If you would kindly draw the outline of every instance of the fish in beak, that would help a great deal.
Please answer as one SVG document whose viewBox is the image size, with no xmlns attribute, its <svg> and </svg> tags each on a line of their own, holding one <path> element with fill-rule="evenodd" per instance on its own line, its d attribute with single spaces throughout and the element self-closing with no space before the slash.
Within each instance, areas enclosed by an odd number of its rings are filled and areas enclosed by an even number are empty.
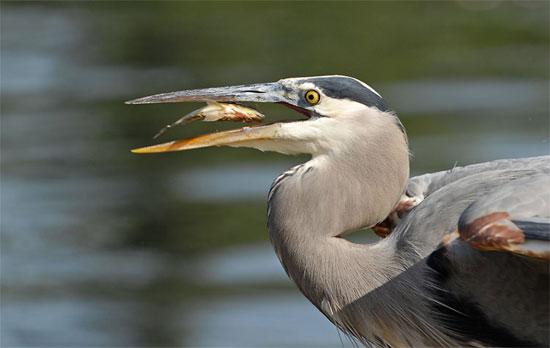
<svg viewBox="0 0 550 348">
<path fill-rule="evenodd" d="M 198 120 L 207 122 L 226 121 L 257 122 L 261 122 L 265 116 L 258 111 L 252 108 L 237 104 L 220 103 L 212 101 L 208 101 L 206 106 L 190 113 L 186 115 L 174 122 L 162 128 L 153 138 L 153 140 L 157 138 L 169 129 L 175 126 L 182 126 Z"/>
<path fill-rule="evenodd" d="M 159 94 L 128 101 L 126 104 L 144 104 L 190 102 L 206 102 L 210 104 L 205 107 L 185 116 L 171 125 L 164 128 L 159 134 L 174 125 L 184 124 L 197 119 L 212 121 L 227 119 L 231 120 L 252 121 L 262 120 L 263 116 L 253 109 L 235 103 L 247 102 L 270 103 L 281 103 L 309 117 L 313 114 L 305 105 L 299 105 L 297 96 L 292 93 L 280 82 L 190 90 Z M 171 141 L 166 143 L 133 149 L 132 153 L 159 153 L 194 149 L 215 146 L 251 147 L 266 151 L 275 151 L 288 154 L 304 153 L 300 149 L 292 147 L 294 136 L 287 125 L 294 122 L 284 122 L 264 125 L 254 126 L 208 134 L 188 139 Z"/>
</svg>

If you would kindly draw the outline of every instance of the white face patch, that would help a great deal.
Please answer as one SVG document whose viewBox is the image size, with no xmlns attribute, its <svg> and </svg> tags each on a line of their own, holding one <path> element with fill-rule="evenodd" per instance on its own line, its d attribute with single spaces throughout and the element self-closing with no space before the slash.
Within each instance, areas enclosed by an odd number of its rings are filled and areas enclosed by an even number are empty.
<svg viewBox="0 0 550 348">
<path fill-rule="evenodd" d="M 332 118 L 344 118 L 348 116 L 354 116 L 362 112 L 366 112 L 369 108 L 363 104 L 353 101 L 346 99 L 337 99 L 326 96 L 323 95 L 319 103 L 312 108 L 319 114 L 329 116 Z"/>
<path fill-rule="evenodd" d="M 321 95 L 320 100 L 318 104 L 311 106 L 314 111 L 320 115 L 329 116 L 333 118 L 346 117 L 346 115 L 354 115 L 365 110 L 367 106 L 357 102 L 347 99 L 339 99 L 330 97 L 324 94 L 322 90 L 313 83 L 309 82 L 304 82 L 296 87 L 304 92 L 311 90 L 315 90 Z"/>
<path fill-rule="evenodd" d="M 286 96 L 298 106 L 309 109 L 314 109 L 318 114 L 322 114 L 326 116 L 333 116 L 333 114 L 327 113 L 328 109 L 327 101 L 331 100 L 346 100 L 350 102 L 355 102 L 366 105 L 368 107 L 375 107 L 384 112 L 389 110 L 380 94 L 367 84 L 355 78 L 341 75 L 327 75 L 323 76 L 288 78 L 279 81 L 289 90 L 293 92 Z M 313 90 L 319 93 L 321 97 L 318 104 L 310 103 L 303 99 L 308 90 Z M 356 108 L 356 105 L 349 105 L 339 104 L 347 108 Z M 320 112 L 324 108 L 326 112 Z M 334 107 L 332 111 L 338 111 Z"/>
<path fill-rule="evenodd" d="M 310 82 L 308 82 L 301 84 L 299 87 L 305 91 L 307 90 L 311 90 L 312 89 L 317 90 L 317 88 L 314 84 Z"/>
</svg>

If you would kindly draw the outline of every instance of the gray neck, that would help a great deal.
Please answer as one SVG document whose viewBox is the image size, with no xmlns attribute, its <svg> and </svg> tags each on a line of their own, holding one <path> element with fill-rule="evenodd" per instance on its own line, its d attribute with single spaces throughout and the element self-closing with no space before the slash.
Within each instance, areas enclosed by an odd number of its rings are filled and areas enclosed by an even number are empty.
<svg viewBox="0 0 550 348">
<path fill-rule="evenodd" d="M 405 248 L 396 248 L 398 239 L 393 235 L 372 245 L 355 244 L 339 237 L 346 233 L 382 221 L 391 211 L 403 192 L 409 175 L 407 143 L 404 134 L 397 128 L 388 127 L 373 130 L 375 147 L 372 139 L 361 139 L 355 144 L 344 150 L 345 157 L 332 153 L 317 156 L 308 162 L 293 168 L 276 179 L 270 191 L 268 209 L 268 226 L 272 243 L 287 273 L 306 297 L 343 331 L 365 342 L 384 342 L 393 346 L 451 345 L 449 339 L 429 322 L 429 308 L 421 294 L 422 278 L 424 274 L 418 253 L 410 252 Z M 399 306 L 395 305 L 395 298 L 400 298 Z"/>
<path fill-rule="evenodd" d="M 273 245 L 287 273 L 307 298 L 341 329 L 364 342 L 379 342 L 392 346 L 451 346 L 451 340 L 431 322 L 429 304 L 422 295 L 423 278 L 425 274 L 425 265 L 417 249 L 404 234 L 394 233 L 389 237 L 371 245 L 355 244 L 339 237 L 348 232 L 380 222 L 389 214 L 404 191 L 409 176 L 408 149 L 406 138 L 396 122 L 385 114 L 368 124 L 368 132 L 358 128 L 352 133 L 361 135 L 347 140 L 333 152 L 317 155 L 306 163 L 293 168 L 276 179 L 270 192 L 268 207 L 268 227 Z"/>
<path fill-rule="evenodd" d="M 287 272 L 306 296 L 329 317 L 373 289 L 383 284 L 402 268 L 394 256 L 394 246 L 386 239 L 374 245 L 363 245 L 351 243 L 339 236 L 351 231 L 380 222 L 388 215 L 404 191 L 409 174 L 407 142 L 404 134 L 396 126 L 370 130 L 374 139 L 359 139 L 345 150 L 345 157 L 332 153 L 317 156 L 308 162 L 298 166 L 281 175 L 273 184 L 269 199 L 268 224 L 271 240 Z"/>
</svg>

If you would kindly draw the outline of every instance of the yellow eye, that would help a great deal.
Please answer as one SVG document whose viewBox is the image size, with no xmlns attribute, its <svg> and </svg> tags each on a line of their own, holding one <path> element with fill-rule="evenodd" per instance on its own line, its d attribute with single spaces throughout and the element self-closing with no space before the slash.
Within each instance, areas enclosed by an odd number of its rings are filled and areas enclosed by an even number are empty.
<svg viewBox="0 0 550 348">
<path fill-rule="evenodd" d="M 305 93 L 305 98 L 307 102 L 311 105 L 315 105 L 319 103 L 320 97 L 319 93 L 317 91 L 313 90 L 310 90 Z"/>
</svg>

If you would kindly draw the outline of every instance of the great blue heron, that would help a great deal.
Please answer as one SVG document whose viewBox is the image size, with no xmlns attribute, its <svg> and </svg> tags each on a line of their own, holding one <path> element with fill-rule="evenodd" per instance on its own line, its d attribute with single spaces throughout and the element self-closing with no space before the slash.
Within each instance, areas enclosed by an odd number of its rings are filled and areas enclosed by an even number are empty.
<svg viewBox="0 0 550 348">
<path fill-rule="evenodd" d="M 272 183 L 268 198 L 268 229 L 273 246 L 286 272 L 306 297 L 337 327 L 366 345 L 400 347 L 441 346 L 545 346 L 549 345 L 550 157 L 502 160 L 456 168 L 446 171 L 409 178 L 409 152 L 406 134 L 400 121 L 374 89 L 359 80 L 344 76 L 320 76 L 303 78 L 286 78 L 279 82 L 182 91 L 155 95 L 134 100 L 130 104 L 202 101 L 235 102 L 268 102 L 284 104 L 306 116 L 306 120 L 277 123 L 215 133 L 134 150 L 139 153 L 174 151 L 213 146 L 247 147 L 289 154 L 310 154 L 312 159 L 285 172 Z M 386 220 L 378 229 L 394 227 L 388 237 L 370 245 L 352 243 L 340 236 L 367 226 L 374 226 Z"/>
</svg>

